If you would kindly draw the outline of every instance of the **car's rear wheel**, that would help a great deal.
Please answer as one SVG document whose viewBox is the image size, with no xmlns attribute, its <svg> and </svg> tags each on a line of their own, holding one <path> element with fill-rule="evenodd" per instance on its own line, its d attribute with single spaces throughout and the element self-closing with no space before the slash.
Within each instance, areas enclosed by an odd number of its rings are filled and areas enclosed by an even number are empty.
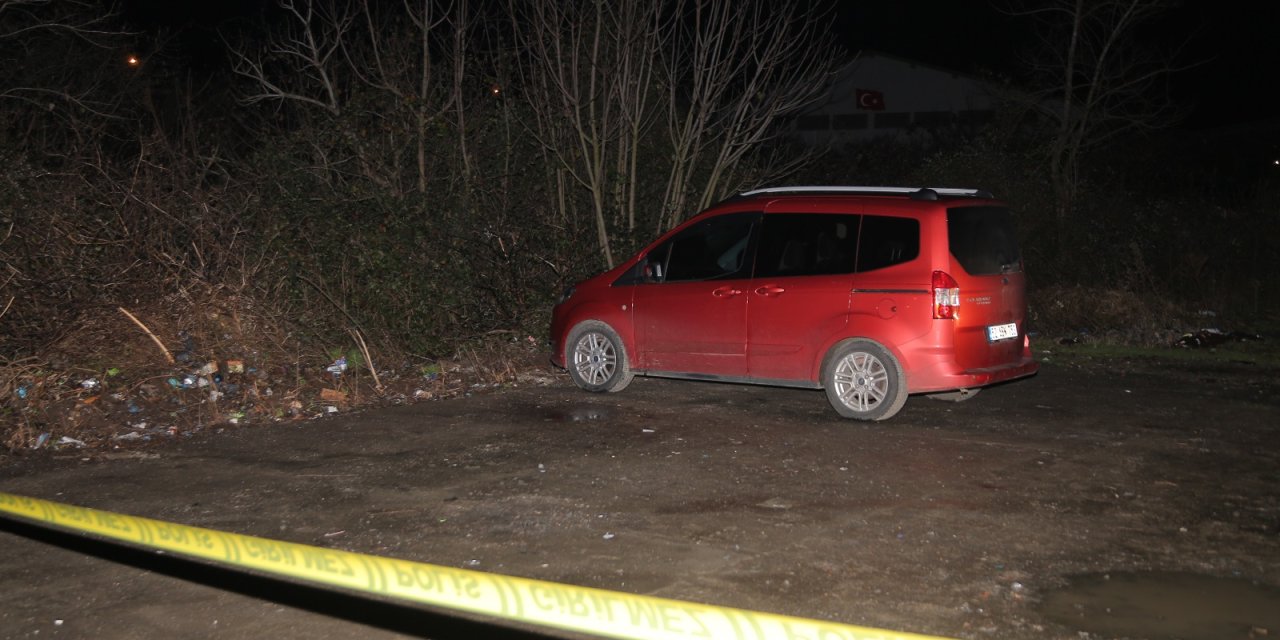
<svg viewBox="0 0 1280 640">
<path fill-rule="evenodd" d="M 603 322 L 591 320 L 582 322 L 571 331 L 566 342 L 566 364 L 572 378 L 580 388 L 593 392 L 615 392 L 623 390 L 631 381 L 633 377 L 625 347 L 621 339 L 613 329 Z"/>
<path fill-rule="evenodd" d="M 831 405 L 843 417 L 864 420 L 884 420 L 893 416 L 905 405 L 907 394 L 904 372 L 899 362 L 881 345 L 867 339 L 851 339 L 838 344 L 828 354 L 823 366 L 822 381 Z"/>
</svg>

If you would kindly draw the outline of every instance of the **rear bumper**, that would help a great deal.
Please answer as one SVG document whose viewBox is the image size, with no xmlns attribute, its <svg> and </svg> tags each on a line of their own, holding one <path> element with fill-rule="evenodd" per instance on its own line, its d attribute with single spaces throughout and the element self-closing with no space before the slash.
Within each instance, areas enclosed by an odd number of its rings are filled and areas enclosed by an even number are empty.
<svg viewBox="0 0 1280 640">
<path fill-rule="evenodd" d="M 1034 375 L 1038 371 L 1039 365 L 1030 355 L 1026 355 L 1016 362 L 994 367 L 947 372 L 916 373 L 908 375 L 908 389 L 910 393 L 920 393 L 978 388 Z"/>
</svg>

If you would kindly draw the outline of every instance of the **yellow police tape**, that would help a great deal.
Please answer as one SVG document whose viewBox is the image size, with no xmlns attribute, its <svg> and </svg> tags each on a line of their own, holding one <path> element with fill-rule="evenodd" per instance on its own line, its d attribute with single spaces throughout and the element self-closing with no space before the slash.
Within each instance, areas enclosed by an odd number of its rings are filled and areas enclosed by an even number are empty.
<svg viewBox="0 0 1280 640">
<path fill-rule="evenodd" d="M 639 595 L 386 558 L 230 533 L 80 507 L 0 492 L 0 512 L 151 548 L 281 576 L 541 626 L 622 639 L 673 639 L 696 638 L 751 640 L 854 640 L 927 639 L 932 637 Z"/>
</svg>

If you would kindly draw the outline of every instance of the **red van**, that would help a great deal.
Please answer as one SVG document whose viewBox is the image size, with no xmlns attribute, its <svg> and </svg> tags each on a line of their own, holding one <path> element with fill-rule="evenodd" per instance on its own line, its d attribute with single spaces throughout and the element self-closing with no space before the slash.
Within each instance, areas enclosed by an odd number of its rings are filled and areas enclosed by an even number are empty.
<svg viewBox="0 0 1280 640">
<path fill-rule="evenodd" d="M 620 266 L 567 289 L 554 309 L 551 329 L 554 364 L 567 368 L 576 385 L 591 392 L 621 391 L 637 375 L 825 389 L 833 408 L 845 418 L 885 420 L 902 409 L 909 393 L 949 400 L 965 400 L 984 386 L 1035 374 L 1037 369 L 1025 330 L 1025 277 L 1012 215 L 1006 205 L 982 191 L 965 189 L 876 187 L 785 187 L 746 192 L 718 204 L 673 229 Z"/>
</svg>

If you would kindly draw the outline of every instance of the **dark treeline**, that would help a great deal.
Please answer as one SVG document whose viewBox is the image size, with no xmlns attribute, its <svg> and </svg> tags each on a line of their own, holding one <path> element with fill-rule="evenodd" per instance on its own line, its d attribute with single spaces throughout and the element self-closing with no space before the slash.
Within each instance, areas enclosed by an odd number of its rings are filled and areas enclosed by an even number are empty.
<svg viewBox="0 0 1280 640">
<path fill-rule="evenodd" d="M 1033 288 L 1033 317 L 1043 328 L 1120 329 L 1127 339 L 1146 341 L 1202 308 L 1251 320 L 1275 311 L 1262 288 L 1261 268 L 1276 250 L 1275 184 L 1242 157 L 1152 136 L 1150 129 L 1176 122 L 1176 112 L 1122 110 L 1123 101 L 1089 102 L 1097 89 L 1063 75 L 1050 55 L 1018 77 L 1028 90 L 1014 93 L 1004 115 L 973 136 L 935 137 L 928 146 L 889 141 L 829 151 L 796 147 L 784 137 L 791 118 L 823 95 L 832 72 L 849 59 L 826 30 L 830 16 L 807 3 L 618 0 L 420 1 L 281 0 L 199 32 L 165 29 L 88 1 L 0 0 L 0 158 L 7 168 L 0 184 L 0 358 L 68 367 L 113 344 L 119 306 L 139 311 L 163 340 L 177 346 L 186 336 L 235 341 L 237 349 L 321 361 L 349 345 L 356 330 L 383 355 L 442 356 L 466 341 L 496 333 L 543 338 L 550 304 L 563 284 L 621 261 L 645 241 L 719 198 L 745 188 L 790 182 L 920 184 L 983 187 L 1011 201 L 1019 212 Z M 1045 43 L 1063 37 L 1060 25 L 1047 25 Z M 1072 109 L 1032 109 L 1053 98 Z"/>
</svg>

